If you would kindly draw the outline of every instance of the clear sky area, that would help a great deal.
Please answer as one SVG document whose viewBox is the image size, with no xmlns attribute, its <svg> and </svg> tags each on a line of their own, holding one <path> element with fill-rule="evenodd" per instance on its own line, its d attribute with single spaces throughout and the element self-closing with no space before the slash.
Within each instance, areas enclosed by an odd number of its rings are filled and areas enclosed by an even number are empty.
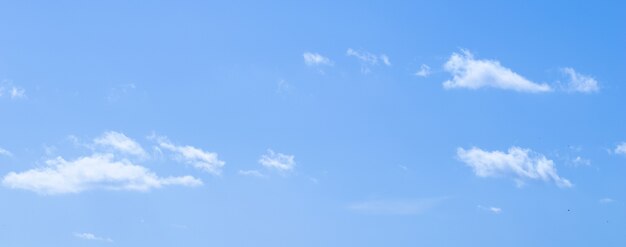
<svg viewBox="0 0 626 247">
<path fill-rule="evenodd" d="M 626 246 L 626 80 L 626 1 L 0 1 L 0 246 L 253 246 L 257 247 L 382 246 L 478 246 L 482 247 L 573 246 Z"/>
</svg>

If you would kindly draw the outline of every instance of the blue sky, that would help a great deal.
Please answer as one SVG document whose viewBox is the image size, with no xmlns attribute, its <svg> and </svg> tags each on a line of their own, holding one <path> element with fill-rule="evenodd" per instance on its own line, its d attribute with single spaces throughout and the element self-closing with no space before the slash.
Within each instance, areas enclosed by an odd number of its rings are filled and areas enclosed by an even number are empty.
<svg viewBox="0 0 626 247">
<path fill-rule="evenodd" d="M 553 246 L 624 246 L 626 242 L 626 127 L 624 75 L 626 48 L 624 4 L 613 1 L 484 1 L 378 2 L 348 1 L 283 2 L 117 1 L 95 2 L 69 1 L 1 1 L 0 6 L 0 194 L 0 244 L 15 246 Z"/>
</svg>

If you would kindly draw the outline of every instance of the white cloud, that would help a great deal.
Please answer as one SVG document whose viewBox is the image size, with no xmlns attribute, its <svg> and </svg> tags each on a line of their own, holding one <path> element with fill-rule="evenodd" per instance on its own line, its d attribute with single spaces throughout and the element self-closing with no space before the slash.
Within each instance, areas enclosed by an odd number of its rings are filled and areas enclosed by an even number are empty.
<svg viewBox="0 0 626 247">
<path fill-rule="evenodd" d="M 334 64 L 333 63 L 329 58 L 325 57 L 318 53 L 305 52 L 303 55 L 304 61 L 307 66 L 311 66 L 324 65 L 332 66 Z"/>
<path fill-rule="evenodd" d="M 257 170 L 240 170 L 239 169 L 238 174 L 244 176 L 261 177 L 266 177 L 262 173 Z"/>
<path fill-rule="evenodd" d="M 595 79 L 590 76 L 581 74 L 576 72 L 573 68 L 562 68 L 562 72 L 569 77 L 569 81 L 565 89 L 566 91 L 577 92 L 590 93 L 599 91 L 598 83 Z"/>
<path fill-rule="evenodd" d="M 13 86 L 10 91 L 10 97 L 13 99 L 25 98 L 26 97 L 25 93 L 25 89 Z"/>
<path fill-rule="evenodd" d="M 101 237 L 94 235 L 96 234 L 88 233 L 75 233 L 74 236 L 81 239 L 86 240 L 100 241 L 109 242 L 113 242 L 113 240 L 109 238 Z"/>
<path fill-rule="evenodd" d="M 390 60 L 388 56 L 384 54 L 379 55 L 373 54 L 369 52 L 362 52 L 349 48 L 346 53 L 347 56 L 349 56 L 357 58 L 362 64 L 362 65 L 361 69 L 362 73 L 369 73 L 370 71 L 369 66 L 373 66 L 377 65 L 381 63 L 387 66 L 391 66 L 391 64 Z"/>
<path fill-rule="evenodd" d="M 577 166 L 580 165 L 588 166 L 591 165 L 591 161 L 588 159 L 583 158 L 579 156 L 576 156 L 572 161 L 573 164 Z"/>
<path fill-rule="evenodd" d="M 155 139 L 159 146 L 164 149 L 172 152 L 176 154 L 176 159 L 180 161 L 193 166 L 194 167 L 216 175 L 220 175 L 222 167 L 225 165 L 225 162 L 218 159 L 218 153 L 204 151 L 198 148 L 189 145 L 183 146 L 179 146 L 172 143 L 165 137 L 152 136 L 148 138 Z"/>
<path fill-rule="evenodd" d="M 421 214 L 433 208 L 442 202 L 446 198 L 429 198 L 425 199 L 401 200 L 373 200 L 353 203 L 347 207 L 349 209 L 361 213 L 370 214 L 393 215 L 416 215 Z"/>
<path fill-rule="evenodd" d="M 618 144 L 614 151 L 617 155 L 618 154 L 626 155 L 626 142 L 624 142 L 619 144 Z"/>
<path fill-rule="evenodd" d="M 22 189 L 48 195 L 72 193 L 77 193 L 94 189 L 144 191 L 169 185 L 196 186 L 202 185 L 202 181 L 191 176 L 171 177 L 161 178 L 146 168 L 132 163 L 126 159 L 114 160 L 113 154 L 94 154 L 90 156 L 81 157 L 75 160 L 67 161 L 60 157 L 46 161 L 46 167 L 32 169 L 22 172 L 9 172 L 2 180 L 2 185 L 15 189 Z"/>
<path fill-rule="evenodd" d="M 22 88 L 14 85 L 13 84 L 10 80 L 4 80 L 0 82 L 0 97 L 2 97 L 6 94 L 12 99 L 21 99 L 26 98 L 25 89 Z"/>
<path fill-rule="evenodd" d="M 381 55 L 380 56 L 380 57 L 383 62 L 386 66 L 391 66 L 390 60 L 389 59 L 387 55 L 383 54 Z"/>
<path fill-rule="evenodd" d="M 0 149 L 0 156 L 6 156 L 11 157 L 12 155 L 12 153 L 5 149 L 1 148 Z"/>
<path fill-rule="evenodd" d="M 490 211 L 496 214 L 500 214 L 502 210 L 501 208 L 494 207 L 490 207 L 488 208 L 489 210 Z"/>
<path fill-rule="evenodd" d="M 492 213 L 495 214 L 500 214 L 502 211 L 502 209 L 498 207 L 486 207 L 479 205 L 478 208 Z"/>
<path fill-rule="evenodd" d="M 451 74 L 453 78 L 444 82 L 443 85 L 445 89 L 465 88 L 470 89 L 477 89 L 485 87 L 490 87 L 514 91 L 535 93 L 544 92 L 548 92 L 552 90 L 550 86 L 546 84 L 539 84 L 531 81 L 512 71 L 512 70 L 501 65 L 499 61 L 493 60 L 479 59 L 475 59 L 471 52 L 463 49 L 461 53 L 453 53 L 449 59 L 444 65 L 444 69 Z"/>
<path fill-rule="evenodd" d="M 420 67 L 420 69 L 414 74 L 417 76 L 424 77 L 428 77 L 431 73 L 431 69 L 428 65 L 424 64 L 423 63 Z"/>
<path fill-rule="evenodd" d="M 139 143 L 128 137 L 122 133 L 117 132 L 113 131 L 109 131 L 104 133 L 98 138 L 94 139 L 94 143 L 101 146 L 110 147 L 121 152 L 133 155 L 144 158 L 148 156 L 148 155 Z"/>
<path fill-rule="evenodd" d="M 485 151 L 475 147 L 468 150 L 461 148 L 457 148 L 457 155 L 460 160 L 472 168 L 477 176 L 482 177 L 486 177 L 511 176 L 515 177 L 516 181 L 523 184 L 523 180 L 528 179 L 536 179 L 546 181 L 552 181 L 560 187 L 573 187 L 572 183 L 568 180 L 559 176 L 556 169 L 553 161 L 540 154 L 537 154 L 528 149 L 524 149 L 519 147 L 510 147 L 507 153 L 499 151 Z"/>
<path fill-rule="evenodd" d="M 280 153 L 275 153 L 272 149 L 268 149 L 267 154 L 262 155 L 258 162 L 265 167 L 273 169 L 276 169 L 280 171 L 290 171 L 294 169 L 296 163 L 294 155 L 288 155 Z"/>
</svg>

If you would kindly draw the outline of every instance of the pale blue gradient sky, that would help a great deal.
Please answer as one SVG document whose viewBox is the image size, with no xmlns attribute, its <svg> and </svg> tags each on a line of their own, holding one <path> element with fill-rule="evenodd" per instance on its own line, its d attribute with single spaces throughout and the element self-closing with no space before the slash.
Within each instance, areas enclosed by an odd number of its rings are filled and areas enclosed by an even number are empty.
<svg viewBox="0 0 626 247">
<path fill-rule="evenodd" d="M 5 181 L 0 188 L 0 245 L 13 246 L 626 246 L 626 155 L 615 151 L 626 138 L 624 70 L 626 66 L 626 4 L 615 1 L 393 1 L 317 1 L 311 2 L 201 1 L 1 1 L 0 6 L 0 90 L 0 147 L 11 154 L 0 154 L 0 174 Z M 107 131 L 119 132 L 138 143 L 150 157 L 115 156 L 150 170 L 160 177 L 191 176 L 202 181 L 202 186 L 170 185 L 145 191 L 90 189 L 75 193 L 47 194 L 12 187 L 6 181 L 8 174 L 52 167 L 45 162 L 60 157 L 68 161 L 112 151 L 93 143 Z M 482 178 L 457 155 L 457 149 L 474 147 L 489 152 L 521 147 L 552 161 L 559 175 L 574 184 L 569 189 L 541 179 L 524 178 L 522 187 L 511 172 Z M 453 54 L 466 49 L 479 61 L 495 61 L 532 82 L 549 84 L 553 91 L 538 93 L 484 87 L 444 89 L 443 83 L 453 77 L 443 66 Z M 154 136 L 167 136 L 173 145 L 188 146 L 216 155 L 225 163 L 219 176 L 196 168 L 180 154 L 160 148 Z M 567 91 L 564 67 L 595 79 L 600 89 L 590 93 Z M 258 161 L 269 150 L 292 157 L 295 164 L 289 171 L 265 166 Z M 306 64 L 302 54 L 307 52 L 318 54 L 331 61 L 325 64 Z M 376 65 L 349 55 L 349 49 L 378 58 Z M 432 69 L 427 77 L 415 76 L 423 63 Z M 23 95 L 11 95 L 12 89 L 23 90 Z M 255 175 L 242 175 L 242 171 L 256 171 Z M 388 56 L 390 65 L 385 64 L 381 55 Z"/>
</svg>

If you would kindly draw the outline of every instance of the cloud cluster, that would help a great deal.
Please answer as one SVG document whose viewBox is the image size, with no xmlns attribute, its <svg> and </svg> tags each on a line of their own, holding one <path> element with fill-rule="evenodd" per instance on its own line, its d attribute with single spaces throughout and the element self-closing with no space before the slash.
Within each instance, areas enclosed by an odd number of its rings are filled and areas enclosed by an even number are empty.
<svg viewBox="0 0 626 247">
<path fill-rule="evenodd" d="M 540 154 L 537 154 L 528 149 L 524 149 L 519 147 L 511 147 L 507 152 L 495 151 L 485 151 L 478 148 L 474 147 L 468 150 L 461 148 L 457 148 L 457 158 L 472 168 L 475 174 L 480 177 L 513 176 L 518 183 L 518 185 L 522 185 L 524 180 L 532 179 L 537 180 L 550 181 L 554 182 L 557 186 L 566 188 L 574 186 L 570 181 L 558 175 L 553 161 Z"/>
<path fill-rule="evenodd" d="M 452 75 L 452 79 L 447 80 L 443 84 L 444 89 L 458 89 L 462 88 L 475 90 L 482 88 L 495 88 L 505 90 L 510 90 L 529 93 L 538 93 L 553 92 L 555 88 L 545 83 L 540 83 L 534 82 L 524 77 L 510 69 L 504 66 L 498 60 L 478 59 L 468 50 L 462 49 L 460 53 L 454 52 L 449 58 L 443 66 L 445 71 Z M 560 70 L 567 78 L 567 83 L 556 87 L 558 89 L 568 92 L 573 92 L 590 93 L 599 91 L 598 82 L 591 76 L 578 73 L 572 68 L 567 67 Z M 426 76 L 429 70 L 425 70 L 426 67 L 423 67 L 415 74 L 419 76 Z M 558 82 L 555 84 L 562 84 Z"/>
<path fill-rule="evenodd" d="M 214 175 L 220 175 L 226 162 L 219 159 L 217 153 L 205 151 L 199 148 L 187 145 L 176 145 L 164 136 L 151 135 L 146 138 L 156 143 L 154 157 L 150 154 L 136 141 L 122 133 L 114 131 L 106 131 L 89 143 L 81 143 L 76 136 L 70 136 L 70 140 L 78 147 L 89 149 L 91 154 L 68 160 L 62 157 L 50 158 L 45 161 L 45 166 L 18 172 L 10 172 L 2 178 L 1 184 L 6 187 L 31 191 L 41 194 L 50 195 L 74 193 L 100 189 L 111 190 L 144 191 L 174 185 L 193 187 L 204 184 L 200 179 L 190 176 L 176 176 L 162 177 L 137 163 L 153 160 L 160 157 L 167 151 L 171 154 L 172 160 L 189 165 Z M 268 150 L 258 161 L 265 168 L 282 172 L 288 172 L 293 170 L 296 164 L 294 156 Z M 238 174 L 243 176 L 266 177 L 263 173 L 257 170 L 239 170 Z M 0 148 L 0 155 L 11 156 L 10 152 Z"/>
<path fill-rule="evenodd" d="M 194 187 L 204 184 L 201 180 L 191 176 L 180 176 L 160 177 L 145 167 L 138 164 L 131 160 L 138 157 L 143 160 L 149 158 L 148 154 L 139 143 L 122 133 L 112 131 L 108 131 L 93 140 L 93 144 L 83 144 L 78 146 L 90 148 L 94 153 L 73 159 L 67 160 L 62 157 L 58 157 L 46 160 L 44 166 L 20 172 L 10 172 L 2 178 L 2 185 L 10 188 L 27 190 L 42 194 L 49 195 L 75 193 L 98 189 L 114 190 L 145 191 L 172 185 Z M 74 136 L 73 141 L 79 142 Z M 188 150 L 182 147 L 183 152 Z"/>
</svg>

